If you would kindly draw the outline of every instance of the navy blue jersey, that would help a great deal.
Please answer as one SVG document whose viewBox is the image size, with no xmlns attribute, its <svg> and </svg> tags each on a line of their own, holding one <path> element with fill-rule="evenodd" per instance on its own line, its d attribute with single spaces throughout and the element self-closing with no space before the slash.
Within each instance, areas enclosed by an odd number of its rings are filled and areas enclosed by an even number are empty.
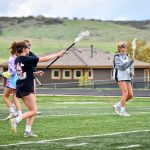
<svg viewBox="0 0 150 150">
<path fill-rule="evenodd" d="M 23 96 L 18 96 L 17 93 L 22 93 L 20 94 L 25 96 L 29 94 L 34 92 L 34 77 L 33 73 L 34 71 L 34 67 L 36 67 L 39 60 L 39 58 L 38 57 L 30 56 L 20 56 L 16 58 L 15 63 L 16 71 L 18 78 L 17 82 L 16 83 L 16 93 L 17 97 L 21 97 Z"/>
<path fill-rule="evenodd" d="M 34 53 L 30 51 L 28 56 L 31 56 L 37 58 L 37 57 Z M 34 68 L 34 72 L 36 72 L 36 68 Z"/>
</svg>

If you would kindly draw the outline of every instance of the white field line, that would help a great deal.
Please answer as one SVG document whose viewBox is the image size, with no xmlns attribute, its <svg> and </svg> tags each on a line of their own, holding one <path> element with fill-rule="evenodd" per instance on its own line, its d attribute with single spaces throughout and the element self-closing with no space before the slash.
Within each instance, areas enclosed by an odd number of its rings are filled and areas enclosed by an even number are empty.
<svg viewBox="0 0 150 150">
<path fill-rule="evenodd" d="M 89 143 L 80 143 L 78 144 L 69 144 L 65 146 L 67 147 L 73 147 L 86 145 Z"/>
<path fill-rule="evenodd" d="M 85 102 L 60 102 L 56 104 L 113 104 L 110 102 L 89 102 L 83 101 Z"/>
<path fill-rule="evenodd" d="M 142 146 L 138 144 L 136 145 L 130 145 L 126 146 L 118 147 L 118 149 L 124 149 L 131 148 L 140 147 Z"/>
<path fill-rule="evenodd" d="M 95 135 L 80 136 L 70 137 L 61 138 L 48 140 L 32 141 L 26 142 L 28 141 L 21 141 L 17 143 L 11 144 L 0 145 L 0 147 L 5 147 L 14 146 L 23 145 L 36 144 L 40 144 L 44 143 L 44 144 L 48 142 L 48 143 L 50 142 L 54 142 L 66 140 L 78 139 L 83 138 L 87 138 L 102 137 L 113 136 L 125 134 L 137 133 L 146 132 L 150 132 L 150 130 L 137 130 L 133 131 L 119 132 L 105 134 Z"/>
<path fill-rule="evenodd" d="M 39 118 L 52 117 L 60 117 L 73 116 L 83 116 L 84 115 L 84 116 L 88 114 L 62 114 L 63 115 L 59 114 L 57 115 L 53 114 L 55 115 L 40 115 L 35 117 Z M 107 115 L 118 115 L 115 113 L 93 113 L 88 115 L 94 116 L 99 115 L 97 116 Z M 135 115 L 138 114 L 150 114 L 150 112 L 139 112 L 135 113 L 136 112 L 132 113 L 130 117 L 135 114 Z M 0 121 L 7 121 L 4 119 L 0 119 Z M 123 116 L 119 116 L 119 115 L 117 116 L 121 117 Z"/>
</svg>

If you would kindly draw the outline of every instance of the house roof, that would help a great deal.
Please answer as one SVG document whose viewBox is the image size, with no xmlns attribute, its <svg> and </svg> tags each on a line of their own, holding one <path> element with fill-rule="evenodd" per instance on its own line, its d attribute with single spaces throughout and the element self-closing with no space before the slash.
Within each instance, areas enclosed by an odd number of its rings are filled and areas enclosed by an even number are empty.
<svg viewBox="0 0 150 150">
<path fill-rule="evenodd" d="M 94 50 L 96 49 L 91 50 L 91 48 L 81 48 L 75 49 L 77 48 L 73 48 L 68 52 L 70 53 L 65 54 L 63 57 L 59 58 L 56 62 L 51 65 L 51 68 L 112 68 L 113 66 L 113 61 L 114 55 L 108 52 L 104 52 L 99 50 Z M 135 60 L 134 64 L 135 68 L 150 68 L 150 63 L 143 62 L 141 61 Z M 42 62 L 38 63 L 37 69 L 38 68 L 43 68 L 47 66 L 53 60 L 46 62 Z M 57 53 L 55 52 L 51 52 L 51 53 L 39 55 L 41 56 L 45 56 L 45 55 Z M 0 66 L 3 67 L 7 67 L 7 62 Z"/>
<path fill-rule="evenodd" d="M 83 48 L 77 49 L 73 48 L 68 52 L 70 53 L 66 54 L 62 57 L 58 59 L 55 63 L 51 65 L 52 69 L 54 67 L 58 67 L 77 68 L 81 67 L 88 68 L 111 68 L 113 67 L 113 63 L 114 55 L 110 53 L 101 51 L 99 50 L 96 51 L 96 50 L 91 51 L 91 48 Z M 134 64 L 135 68 L 150 68 L 150 63 L 146 63 L 141 61 L 135 60 Z M 46 67 L 51 61 L 47 62 L 44 62 L 38 63 L 38 67 Z M 52 54 L 51 52 L 50 54 Z"/>
</svg>

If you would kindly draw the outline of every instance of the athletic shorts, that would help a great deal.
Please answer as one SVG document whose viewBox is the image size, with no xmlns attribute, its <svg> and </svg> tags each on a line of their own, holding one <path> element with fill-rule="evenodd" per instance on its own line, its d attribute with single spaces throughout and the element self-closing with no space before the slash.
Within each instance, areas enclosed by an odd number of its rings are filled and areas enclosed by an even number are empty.
<svg viewBox="0 0 150 150">
<path fill-rule="evenodd" d="M 12 77 L 8 78 L 6 82 L 6 86 L 7 88 L 16 89 L 16 86 L 17 76 Z"/>
<path fill-rule="evenodd" d="M 129 83 L 132 81 L 130 80 L 122 80 L 118 81 L 115 82 L 122 82 L 123 81 Z"/>
<path fill-rule="evenodd" d="M 28 96 L 30 94 L 34 92 L 22 92 L 18 90 L 16 92 L 16 97 L 21 98 L 25 97 L 23 96 Z"/>
</svg>

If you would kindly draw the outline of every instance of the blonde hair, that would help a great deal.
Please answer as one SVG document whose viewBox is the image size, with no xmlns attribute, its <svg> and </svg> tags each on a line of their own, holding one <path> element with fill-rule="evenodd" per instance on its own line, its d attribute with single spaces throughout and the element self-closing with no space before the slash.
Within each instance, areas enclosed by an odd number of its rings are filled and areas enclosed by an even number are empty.
<svg viewBox="0 0 150 150">
<path fill-rule="evenodd" d="M 120 48 L 125 47 L 126 47 L 127 43 L 124 41 L 122 41 L 118 43 L 118 52 L 120 52 Z"/>
</svg>

